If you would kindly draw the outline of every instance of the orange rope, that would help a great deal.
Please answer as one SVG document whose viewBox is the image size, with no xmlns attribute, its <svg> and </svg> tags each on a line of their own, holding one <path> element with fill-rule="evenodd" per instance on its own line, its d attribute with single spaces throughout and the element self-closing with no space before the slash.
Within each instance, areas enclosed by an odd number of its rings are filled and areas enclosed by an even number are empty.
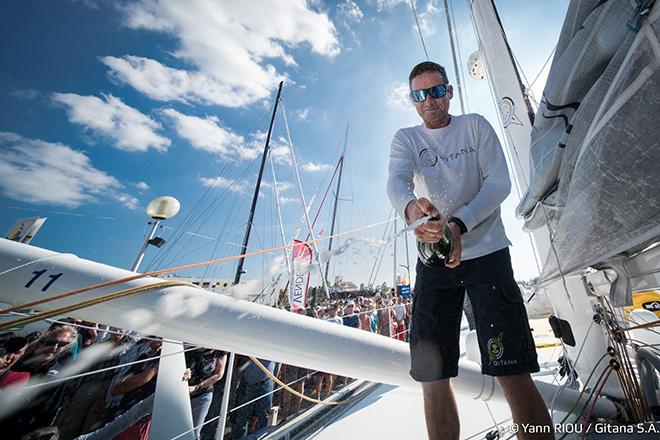
<svg viewBox="0 0 660 440">
<path fill-rule="evenodd" d="M 295 245 L 289 244 L 268 249 L 251 252 L 239 255 L 221 258 L 177 267 L 158 270 L 126 277 L 115 280 L 98 283 L 93 285 L 38 300 L 13 306 L 0 310 L 0 314 L 3 314 L 19 310 L 33 307 L 38 305 L 65 298 L 92 290 L 117 284 L 127 282 L 152 276 L 188 269 L 231 261 L 246 257 L 255 256 L 291 248 Z M 324 237 L 320 237 L 303 243 L 310 244 L 337 237 L 350 234 L 371 228 L 390 221 L 386 220 L 378 223 L 348 231 Z"/>
</svg>

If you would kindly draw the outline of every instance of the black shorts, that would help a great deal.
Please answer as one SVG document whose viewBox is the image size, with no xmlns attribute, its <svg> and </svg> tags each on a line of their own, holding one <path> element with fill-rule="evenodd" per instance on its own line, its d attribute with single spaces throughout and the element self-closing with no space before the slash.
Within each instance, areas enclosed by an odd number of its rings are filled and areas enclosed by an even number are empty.
<svg viewBox="0 0 660 440">
<path fill-rule="evenodd" d="M 410 374 L 416 381 L 423 382 L 433 381 L 457 376 L 458 371 L 460 326 L 465 292 L 467 291 L 474 312 L 483 373 L 492 376 L 500 376 L 539 371 L 535 347 L 521 293 L 513 277 L 509 252 L 506 248 L 481 257 L 464 261 L 455 269 L 445 267 L 431 268 L 418 261 L 410 334 L 411 366 Z"/>
</svg>

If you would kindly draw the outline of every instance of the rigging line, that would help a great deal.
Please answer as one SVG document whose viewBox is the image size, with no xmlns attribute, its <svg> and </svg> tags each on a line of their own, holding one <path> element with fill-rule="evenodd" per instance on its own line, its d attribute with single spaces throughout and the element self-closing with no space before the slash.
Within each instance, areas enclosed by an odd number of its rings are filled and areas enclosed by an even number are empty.
<svg viewBox="0 0 660 440">
<path fill-rule="evenodd" d="M 347 399 L 341 401 L 337 401 L 327 402 L 316 399 L 311 398 L 291 388 L 283 382 L 267 369 L 256 357 L 250 356 L 251 361 L 268 376 L 276 383 L 291 393 L 309 402 L 317 404 L 332 406 L 340 405 L 348 403 L 357 400 L 358 396 L 354 396 Z"/>
<path fill-rule="evenodd" d="M 338 161 L 329 183 L 320 203 L 316 214 L 312 223 L 312 228 L 315 227 L 317 221 L 321 212 L 323 206 L 328 194 L 331 189 L 334 179 L 339 169 L 341 159 Z M 306 242 L 310 237 L 310 231 L 305 240 Z"/>
<path fill-rule="evenodd" d="M 457 26 L 455 25 L 453 29 L 454 29 L 454 35 L 456 43 L 456 48 L 458 53 L 458 57 L 460 69 L 459 71 L 462 82 L 466 85 L 464 70 L 465 64 L 460 62 L 463 58 L 461 52 L 460 45 L 460 41 Z M 451 13 L 451 18 L 454 24 L 456 23 L 454 12 L 453 0 L 449 0 L 449 4 Z M 466 88 L 464 96 L 466 108 L 469 114 L 469 104 L 468 100 L 467 89 Z"/>
<path fill-rule="evenodd" d="M 54 323 L 64 325 L 90 330 L 101 330 L 97 327 L 88 326 L 81 324 L 68 322 L 55 319 L 50 319 L 48 318 L 43 320 L 52 324 Z M 139 340 L 161 341 L 168 342 L 181 342 L 165 338 L 153 338 L 146 336 L 140 336 Z M 116 331 L 108 329 L 102 332 L 117 335 L 121 335 L 129 337 L 134 337 L 125 331 Z M 26 316 L 33 316 L 34 313 L 11 312 L 7 315 Z M 98 343 L 102 343 L 107 342 L 104 340 L 102 341 L 98 341 Z"/>
<path fill-rule="evenodd" d="M 429 61 L 429 56 L 427 50 L 421 30 L 418 19 L 416 11 L 414 4 L 415 0 L 410 0 L 411 9 L 412 9 L 415 20 L 416 25 L 419 35 L 420 39 L 426 58 L 427 61 Z"/>
<path fill-rule="evenodd" d="M 568 379 L 562 386 L 553 393 L 553 397 L 551 401 L 550 410 L 551 420 L 554 413 L 554 407 L 555 399 L 561 395 L 570 381 Z M 588 338 L 590 332 L 592 328 L 595 323 L 592 319 L 584 338 L 583 339 L 577 355 L 575 361 L 573 362 L 574 366 L 578 361 L 581 355 L 586 342 Z"/>
<path fill-rule="evenodd" d="M 580 439 L 581 440 L 585 438 L 586 432 L 589 428 L 589 421 L 596 405 L 598 400 L 598 397 L 601 393 L 610 375 L 614 368 L 610 368 L 606 369 L 607 373 L 605 377 L 597 391 L 594 398 L 593 403 L 586 417 L 583 425 L 587 425 L 587 429 L 582 432 Z"/>
<path fill-rule="evenodd" d="M 245 253 L 237 255 L 170 268 L 162 269 L 129 276 L 113 280 L 102 282 L 60 294 L 27 303 L 12 306 L 0 310 L 1 314 L 28 308 L 92 290 L 135 280 L 173 272 L 214 264 L 237 260 L 241 258 L 265 254 L 280 251 L 286 248 L 291 249 L 295 245 L 291 244 L 287 244 L 282 246 Z M 338 237 L 345 236 L 373 228 L 392 221 L 392 219 L 383 221 L 339 233 L 333 235 L 334 238 Z M 320 242 L 329 239 L 331 236 L 317 238 L 303 243 L 307 244 Z M 198 286 L 190 285 L 197 288 Z"/>
<path fill-rule="evenodd" d="M 282 99 L 280 97 L 280 103 L 282 107 L 282 116 L 286 130 L 289 149 L 293 166 L 294 176 L 296 181 L 301 202 L 303 206 L 303 211 L 305 222 L 308 228 L 308 231 L 312 240 L 312 244 L 311 248 L 315 254 L 314 258 L 319 270 L 323 287 L 326 297 L 329 297 L 330 293 L 327 285 L 326 278 L 323 267 L 322 267 L 315 239 L 306 204 L 296 160 L 291 134 L 288 123 L 286 113 L 286 107 Z"/>
<path fill-rule="evenodd" d="M 39 321 L 43 319 L 61 315 L 67 315 L 71 312 L 84 308 L 127 296 L 147 292 L 151 290 L 179 286 L 185 286 L 199 288 L 199 287 L 189 283 L 180 281 L 165 281 L 152 284 L 135 287 L 103 295 L 66 306 L 59 307 L 49 310 L 36 313 L 27 317 L 19 318 L 6 322 L 0 323 L 0 330 L 4 330 L 11 327 L 25 325 Z"/>
<path fill-rule="evenodd" d="M 229 187 L 218 190 L 218 186 L 214 184 L 222 177 L 218 176 L 212 185 L 214 196 L 205 206 L 200 206 L 196 215 L 196 217 L 190 225 L 189 228 L 193 228 L 193 226 L 196 222 L 196 227 L 195 232 L 199 232 L 204 225 L 207 224 L 211 217 L 216 211 L 218 206 L 223 202 L 234 192 Z M 168 263 L 163 265 L 167 266 L 174 264 L 182 259 L 181 254 L 189 249 L 191 241 L 190 240 L 185 244 L 169 259 Z M 247 176 L 254 165 L 254 158 L 242 171 L 238 178 L 238 185 L 239 185 L 245 182 Z"/>
<path fill-rule="evenodd" d="M 367 285 L 372 285 L 372 279 L 379 257 L 380 252 L 384 249 L 380 248 L 378 252 L 374 258 L 374 263 L 372 267 L 372 269 L 369 276 Z M 381 241 L 384 241 L 385 237 L 387 234 L 389 225 L 386 225 L 383 232 L 383 236 L 381 237 Z M 388 220 L 392 220 L 392 216 L 393 208 L 391 208 L 390 212 L 388 215 Z M 375 279 L 374 282 L 375 284 Z"/>
<path fill-rule="evenodd" d="M 447 23 L 448 32 L 450 41 L 450 45 L 456 78 L 456 82 L 459 96 L 459 101 L 461 109 L 461 113 L 465 115 L 465 107 L 463 93 L 464 92 L 459 69 L 454 39 L 454 35 L 449 9 L 448 0 L 444 0 L 445 12 Z M 446 77 L 445 79 L 447 82 L 448 80 Z"/>
<path fill-rule="evenodd" d="M 384 259 L 385 254 L 387 251 L 387 247 L 383 246 L 382 251 L 380 254 L 380 259 L 378 263 L 378 265 L 374 274 L 374 283 L 375 283 L 377 279 L 380 272 L 381 266 Z M 396 213 L 394 217 L 395 219 L 396 217 Z M 396 237 L 396 235 L 393 236 Z"/>
<path fill-rule="evenodd" d="M 218 246 L 214 248 L 210 256 L 212 258 L 222 254 L 226 246 L 228 250 L 226 242 L 222 240 L 222 237 L 226 237 L 229 233 L 234 232 L 240 229 L 244 229 L 244 224 L 242 223 L 239 225 L 228 231 L 231 215 L 226 215 L 223 223 L 218 233 Z M 206 266 L 204 273 L 204 277 L 209 276 L 209 278 L 220 277 L 219 275 L 223 269 L 223 267 L 217 266 Z M 240 194 L 236 192 L 231 202 L 228 213 L 233 213 L 235 211 Z"/>
<path fill-rule="evenodd" d="M 197 213 L 215 190 L 215 187 L 209 187 L 197 201 L 180 226 L 181 232 L 164 252 L 159 253 L 158 256 L 153 259 L 147 267 L 149 269 L 162 262 L 176 243 L 181 238 L 182 234 L 190 228 L 195 222 L 197 217 L 202 216 L 197 214 Z M 220 171 L 217 178 L 224 175 L 224 172 L 232 165 L 233 165 L 240 155 L 240 151 L 236 149 L 232 157 L 229 158 L 224 166 Z M 255 127 L 261 125 L 268 112 L 265 108 L 255 119 L 247 132 L 251 132 Z"/>
<path fill-rule="evenodd" d="M 172 250 L 183 236 L 184 232 L 189 230 L 195 222 L 199 212 L 204 204 L 211 196 L 216 189 L 216 188 L 212 186 L 207 188 L 195 203 L 184 219 L 173 233 L 174 238 L 170 242 L 167 248 L 157 254 L 150 262 L 147 266 L 147 270 L 150 269 L 163 262 L 166 257 L 172 252 Z M 233 161 L 229 161 L 224 168 L 220 170 L 219 176 L 221 176 Z M 238 154 L 236 153 L 236 158 Z"/>
<path fill-rule="evenodd" d="M 531 88 L 538 79 L 545 68 L 552 58 L 556 50 L 557 46 L 558 45 L 555 45 L 550 53 L 548 57 L 536 76 L 530 84 L 529 83 L 528 87 L 531 91 Z"/>
<path fill-rule="evenodd" d="M 169 440 L 176 440 L 194 431 L 198 428 L 202 427 L 208 424 L 216 421 L 220 419 L 221 414 L 210 419 L 205 420 L 203 423 L 184 432 Z M 283 389 L 283 387 L 278 387 L 272 391 L 258 398 L 252 400 L 234 408 L 228 411 L 228 413 L 233 412 L 240 408 L 260 399 Z M 288 385 L 292 385 L 302 380 L 306 380 L 311 378 L 315 374 L 320 373 L 320 371 L 315 371 L 308 374 L 287 384 Z"/>
<path fill-rule="evenodd" d="M 53 379 L 25 386 L 21 390 L 26 390 L 43 387 L 49 385 L 76 379 L 93 375 L 125 367 L 160 359 L 166 357 L 173 356 L 196 350 L 200 348 L 199 346 L 193 346 L 182 350 L 152 357 L 129 362 L 99 369 L 65 377 Z M 144 340 L 149 338 L 140 338 Z M 160 342 L 162 340 L 156 340 Z"/>
</svg>

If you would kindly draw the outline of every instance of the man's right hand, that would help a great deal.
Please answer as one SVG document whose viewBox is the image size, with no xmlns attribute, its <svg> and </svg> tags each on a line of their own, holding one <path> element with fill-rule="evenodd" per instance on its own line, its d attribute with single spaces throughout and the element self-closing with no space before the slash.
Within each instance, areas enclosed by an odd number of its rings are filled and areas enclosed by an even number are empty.
<svg viewBox="0 0 660 440">
<path fill-rule="evenodd" d="M 441 217 L 439 212 L 435 206 L 426 198 L 421 198 L 410 201 L 406 207 L 405 212 L 406 219 L 409 224 L 420 218 L 426 216 Z M 416 227 L 413 231 L 418 241 L 428 243 L 434 243 L 440 240 L 444 233 L 445 227 L 445 221 L 441 218 L 440 220 L 430 221 Z"/>
</svg>

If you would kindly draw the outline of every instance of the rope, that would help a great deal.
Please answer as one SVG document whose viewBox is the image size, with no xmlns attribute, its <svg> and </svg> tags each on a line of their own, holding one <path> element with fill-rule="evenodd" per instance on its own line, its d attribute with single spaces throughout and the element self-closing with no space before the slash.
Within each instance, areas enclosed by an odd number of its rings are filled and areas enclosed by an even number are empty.
<svg viewBox="0 0 660 440">
<path fill-rule="evenodd" d="M 20 318 L 6 322 L 0 324 L 0 330 L 5 330 L 17 326 L 25 325 L 39 321 L 43 319 L 61 315 L 66 315 L 70 312 L 116 299 L 135 294 L 143 293 L 151 290 L 177 286 L 185 286 L 198 287 L 186 282 L 178 281 L 166 281 L 144 286 L 139 286 L 100 296 L 92 299 L 42 312 L 29 316 Z"/>
<path fill-rule="evenodd" d="M 429 61 L 429 58 L 426 46 L 424 41 L 419 23 L 414 4 L 414 0 L 410 0 L 410 4 L 413 12 L 417 28 L 421 42 L 426 58 L 427 61 Z"/>
<path fill-rule="evenodd" d="M 268 376 L 276 383 L 284 389 L 289 392 L 309 402 L 317 404 L 328 405 L 339 405 L 351 402 L 357 400 L 355 396 L 341 401 L 327 402 L 311 398 L 293 389 L 283 382 L 267 369 L 259 360 L 252 356 L 249 358 Z"/>
<path fill-rule="evenodd" d="M 13 306 L 0 310 L 0 314 L 3 314 L 32 307 L 96 289 L 144 278 L 183 270 L 215 264 L 236 260 L 245 257 L 260 255 L 267 253 L 276 252 L 285 249 L 293 248 L 294 244 L 289 244 L 272 248 L 255 251 L 233 256 L 170 268 L 153 271 L 95 284 L 82 288 L 34 301 Z M 320 237 L 310 241 L 302 242 L 307 244 L 314 243 L 328 239 L 332 237 L 338 237 L 348 235 L 375 227 L 393 221 L 389 219 L 380 222 L 329 236 Z"/>
</svg>

